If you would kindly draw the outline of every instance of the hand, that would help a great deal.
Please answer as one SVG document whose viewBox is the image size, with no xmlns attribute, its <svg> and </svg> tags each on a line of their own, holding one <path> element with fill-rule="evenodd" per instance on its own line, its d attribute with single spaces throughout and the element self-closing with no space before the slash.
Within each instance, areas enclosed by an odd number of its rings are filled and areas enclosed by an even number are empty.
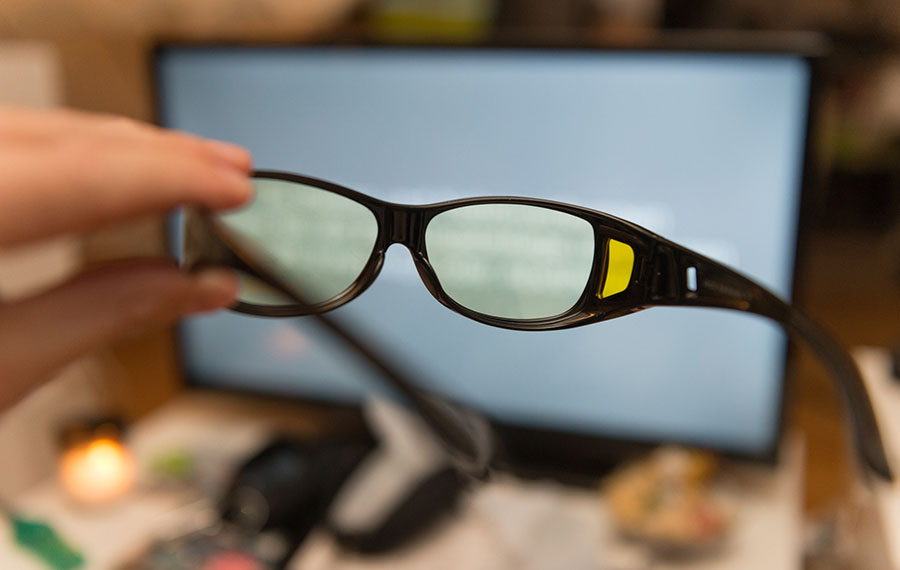
<svg viewBox="0 0 900 570">
<path fill-rule="evenodd" d="M 153 213 L 162 213 L 184 203 L 216 209 L 235 207 L 248 199 L 252 191 L 248 175 L 252 163 L 249 153 L 239 147 L 148 126 L 126 119 L 66 111 L 37 111 L 0 108 L 0 249 L 60 234 L 79 232 Z M 216 309 L 232 303 L 237 291 L 236 277 L 225 270 L 210 270 L 192 276 L 179 271 L 170 260 L 133 260 L 86 272 L 51 290 L 21 301 L 0 303 L 0 411 L 70 360 L 104 345 L 118 337 L 169 324 L 185 314 Z"/>
</svg>

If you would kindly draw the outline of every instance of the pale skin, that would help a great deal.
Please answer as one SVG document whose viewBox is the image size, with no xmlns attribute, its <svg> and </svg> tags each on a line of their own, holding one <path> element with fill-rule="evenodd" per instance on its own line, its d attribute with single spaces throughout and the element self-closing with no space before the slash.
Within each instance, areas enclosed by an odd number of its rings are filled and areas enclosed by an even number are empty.
<svg viewBox="0 0 900 570">
<path fill-rule="evenodd" d="M 46 111 L 0 108 L 0 248 L 9 248 L 58 235 L 75 234 L 152 214 L 162 214 L 181 204 L 200 205 L 214 210 L 235 207 L 247 201 L 253 192 L 248 177 L 251 166 L 251 155 L 240 147 L 146 125 L 128 119 L 59 110 Z M 119 338 L 168 325 L 187 314 L 214 310 L 231 304 L 238 290 L 235 276 L 228 271 L 214 269 L 191 275 L 178 270 L 171 260 L 128 260 L 87 271 L 47 291 L 22 300 L 0 302 L 0 411 L 7 408 L 71 361 Z"/>
</svg>

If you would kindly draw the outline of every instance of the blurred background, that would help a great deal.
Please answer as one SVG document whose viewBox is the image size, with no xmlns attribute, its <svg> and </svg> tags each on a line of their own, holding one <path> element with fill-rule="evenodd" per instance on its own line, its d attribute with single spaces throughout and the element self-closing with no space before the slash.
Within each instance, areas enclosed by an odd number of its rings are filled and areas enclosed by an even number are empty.
<svg viewBox="0 0 900 570">
<path fill-rule="evenodd" d="M 789 31 L 818 31 L 829 45 L 822 76 L 820 120 L 812 128 L 817 163 L 804 213 L 808 222 L 806 247 L 799 259 L 795 299 L 847 346 L 897 347 L 900 342 L 900 7 L 895 0 L 811 0 L 791 3 L 762 0 L 730 2 L 711 0 L 330 0 L 295 2 L 287 0 L 6 0 L 0 4 L 0 102 L 39 107 L 65 106 L 156 121 L 151 55 L 161 40 L 256 43 L 355 43 L 359 42 L 479 44 L 499 36 L 552 38 L 589 45 L 649 45 L 661 38 L 685 38 L 696 31 L 714 32 L 721 41 L 751 32 L 764 39 Z M 93 418 L 89 432 L 107 415 L 134 426 L 183 396 L 184 387 L 174 330 L 129 340 L 78 363 L 15 408 L 0 415 L 0 443 L 6 467 L 0 473 L 0 498 L 24 497 L 42 481 L 56 477 L 61 447 L 60 432 L 82 418 Z M 804 351 L 793 358 L 788 389 L 785 433 L 800 434 L 802 471 L 801 498 L 805 543 L 811 551 L 833 547 L 832 534 L 847 524 L 844 506 L 853 492 L 854 469 L 841 403 L 823 369 Z M 16 296 L 68 275 L 83 266 L 134 255 L 165 255 L 166 243 L 164 220 L 151 219 L 16 251 L 0 251 L 0 295 Z M 323 407 L 240 397 L 240 403 L 216 400 L 219 409 L 249 406 L 253 412 L 309 436 L 348 420 Z M 805 558 L 808 567 L 864 567 L 851 565 L 819 566 L 815 554 Z M 870 523 L 853 519 L 859 529 Z"/>
</svg>

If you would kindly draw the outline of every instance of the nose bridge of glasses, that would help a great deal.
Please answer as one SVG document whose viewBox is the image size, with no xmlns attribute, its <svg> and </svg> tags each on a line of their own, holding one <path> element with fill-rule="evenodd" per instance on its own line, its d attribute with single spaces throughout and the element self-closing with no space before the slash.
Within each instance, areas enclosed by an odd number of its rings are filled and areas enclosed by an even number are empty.
<svg viewBox="0 0 900 570">
<path fill-rule="evenodd" d="M 386 248 L 393 244 L 400 244 L 407 247 L 411 251 L 415 251 L 419 243 L 417 243 L 422 221 L 422 210 L 412 206 L 397 204 L 388 204 L 386 219 L 388 225 L 386 234 L 389 242 L 385 244 Z"/>
<path fill-rule="evenodd" d="M 404 246 L 411 254 L 415 268 L 420 278 L 430 293 L 437 299 L 441 299 L 432 271 L 422 253 L 423 246 L 421 242 L 423 226 L 425 222 L 425 208 L 418 206 L 413 206 L 394 204 L 388 204 L 387 211 L 385 217 L 388 225 L 386 229 L 387 241 L 385 250 L 396 244 Z"/>
</svg>

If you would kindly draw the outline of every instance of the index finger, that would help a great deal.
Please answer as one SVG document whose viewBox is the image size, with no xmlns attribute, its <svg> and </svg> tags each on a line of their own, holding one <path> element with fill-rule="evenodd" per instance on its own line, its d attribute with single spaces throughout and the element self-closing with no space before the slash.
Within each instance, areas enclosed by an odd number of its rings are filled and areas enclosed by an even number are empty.
<svg viewBox="0 0 900 570">
<path fill-rule="evenodd" d="M 161 213 L 182 204 L 197 204 L 213 209 L 234 207 L 247 200 L 253 191 L 248 177 L 251 164 L 249 153 L 238 147 L 126 121 L 93 118 L 81 127 L 43 139 L 32 137 L 28 142 L 17 142 L 15 137 L 3 138 L 0 131 L 0 209 L 0 245 L 14 244 L 62 233 L 87 230 L 101 225 L 153 213 Z"/>
</svg>

